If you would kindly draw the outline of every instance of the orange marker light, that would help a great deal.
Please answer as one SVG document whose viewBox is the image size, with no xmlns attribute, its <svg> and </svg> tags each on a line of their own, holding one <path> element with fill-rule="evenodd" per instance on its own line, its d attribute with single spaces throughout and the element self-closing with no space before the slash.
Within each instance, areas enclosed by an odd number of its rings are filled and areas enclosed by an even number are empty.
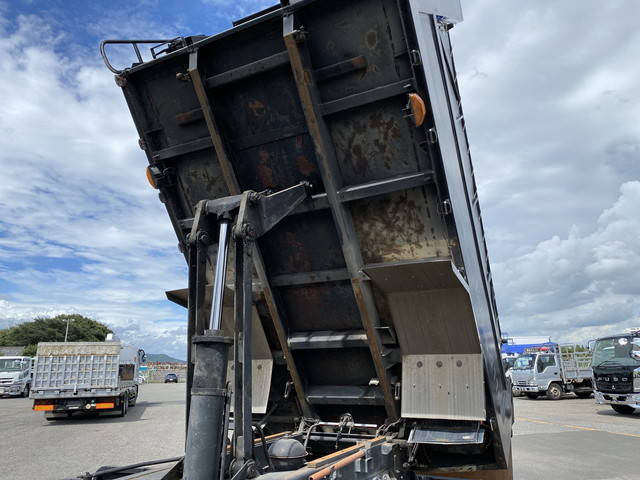
<svg viewBox="0 0 640 480">
<path fill-rule="evenodd" d="M 33 408 L 34 411 L 53 411 L 54 409 L 54 405 L 50 404 L 51 405 L 39 404 L 38 405 L 34 405 Z"/>
<path fill-rule="evenodd" d="M 423 100 L 419 95 L 415 93 L 409 94 L 409 99 L 407 107 L 410 109 L 413 116 L 413 120 L 416 127 L 421 126 L 424 122 L 426 115 L 426 106 Z"/>
<path fill-rule="evenodd" d="M 96 409 L 111 409 L 115 407 L 115 404 L 112 402 L 108 402 L 104 403 L 96 403 L 95 406 Z"/>
<path fill-rule="evenodd" d="M 150 166 L 147 166 L 146 169 L 146 176 L 149 183 L 154 189 L 157 189 L 157 185 L 150 168 Z"/>
</svg>

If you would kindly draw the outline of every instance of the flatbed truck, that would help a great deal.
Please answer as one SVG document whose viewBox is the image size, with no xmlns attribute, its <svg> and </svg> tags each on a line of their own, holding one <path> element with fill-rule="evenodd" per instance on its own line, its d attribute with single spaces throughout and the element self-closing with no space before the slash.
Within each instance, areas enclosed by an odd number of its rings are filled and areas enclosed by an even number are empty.
<svg viewBox="0 0 640 480">
<path fill-rule="evenodd" d="M 129 407 L 135 406 L 138 395 L 138 369 L 143 355 L 143 351 L 115 340 L 101 342 L 40 342 L 37 347 L 33 381 L 30 397 L 33 401 L 33 411 L 44 412 L 45 418 L 50 420 L 84 414 L 117 413 L 121 416 L 126 416 Z"/>
<path fill-rule="evenodd" d="M 580 398 L 589 398 L 593 391 L 591 360 L 591 352 L 572 344 L 562 344 L 550 343 L 543 346 L 532 347 L 527 349 L 515 361 L 511 371 L 513 390 L 514 394 L 524 394 L 530 398 L 537 398 L 543 395 L 552 400 L 560 400 L 565 393 L 573 393 Z"/>
</svg>

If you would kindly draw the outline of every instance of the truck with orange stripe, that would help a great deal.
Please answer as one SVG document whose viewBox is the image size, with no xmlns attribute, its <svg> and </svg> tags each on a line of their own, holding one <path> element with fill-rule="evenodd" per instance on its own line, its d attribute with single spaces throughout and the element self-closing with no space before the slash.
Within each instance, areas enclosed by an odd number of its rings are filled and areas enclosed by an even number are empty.
<svg viewBox="0 0 640 480">
<path fill-rule="evenodd" d="M 130 407 L 135 406 L 138 395 L 138 370 L 145 353 L 141 350 L 122 343 L 109 335 L 105 342 L 42 342 L 38 344 L 30 398 L 34 400 L 33 411 L 43 411 L 47 420 L 70 417 L 75 414 L 98 414 L 102 412 L 115 412 L 124 417 Z"/>
</svg>

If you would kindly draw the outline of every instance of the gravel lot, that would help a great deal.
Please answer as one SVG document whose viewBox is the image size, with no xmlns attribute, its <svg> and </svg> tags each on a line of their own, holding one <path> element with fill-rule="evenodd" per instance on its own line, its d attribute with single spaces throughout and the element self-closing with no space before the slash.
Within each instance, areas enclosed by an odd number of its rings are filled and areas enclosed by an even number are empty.
<svg viewBox="0 0 640 480">
<path fill-rule="evenodd" d="M 125 418 L 112 417 L 67 419 L 51 422 L 44 420 L 43 415 L 31 411 L 31 400 L 19 398 L 0 399 L 0 450 L 2 457 L 0 476 L 3 480 L 60 480 L 103 465 L 120 465 L 182 454 L 184 438 L 184 384 L 147 384 L 142 386 L 140 400 Z M 533 400 L 517 398 L 515 404 L 517 418 L 513 437 L 515 480 L 538 480 L 544 478 L 570 480 L 640 480 L 640 467 L 637 459 L 640 452 L 640 414 L 625 417 L 616 414 L 608 407 L 595 405 L 593 399 Z"/>
</svg>

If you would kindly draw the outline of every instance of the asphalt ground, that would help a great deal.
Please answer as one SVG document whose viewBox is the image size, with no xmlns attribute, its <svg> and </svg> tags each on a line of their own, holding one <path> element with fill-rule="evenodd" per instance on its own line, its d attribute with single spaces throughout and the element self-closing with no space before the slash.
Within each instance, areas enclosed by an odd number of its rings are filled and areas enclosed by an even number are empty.
<svg viewBox="0 0 640 480">
<path fill-rule="evenodd" d="M 556 401 L 540 399 L 515 398 L 516 422 L 514 426 L 513 447 L 514 459 L 514 478 L 518 480 L 560 479 L 591 480 L 640 480 L 640 415 L 637 409 L 634 415 L 628 416 L 616 414 L 609 406 L 595 404 L 593 399 L 566 398 Z"/>
<path fill-rule="evenodd" d="M 184 450 L 184 406 L 185 384 L 141 384 L 139 398 L 135 407 L 130 407 L 126 417 L 102 416 L 98 418 L 80 417 L 51 421 L 45 420 L 43 413 L 31 411 L 32 401 L 26 398 L 0 398 L 0 480 L 59 480 L 75 476 L 88 471 L 92 472 L 102 465 L 119 466 L 149 460 L 182 455 Z"/>
<path fill-rule="evenodd" d="M 32 412 L 30 399 L 16 398 L 0 398 L 0 480 L 61 480 L 106 465 L 111 466 L 182 455 L 184 440 L 184 384 L 146 384 L 141 386 L 140 399 L 126 417 L 74 418 L 48 422 L 41 413 Z M 515 398 L 516 421 L 513 440 L 514 462 L 514 479 L 519 480 L 640 480 L 640 413 L 630 416 L 617 415 L 609 406 L 597 406 L 592 399 L 567 398 L 559 401 L 540 399 Z"/>
</svg>

